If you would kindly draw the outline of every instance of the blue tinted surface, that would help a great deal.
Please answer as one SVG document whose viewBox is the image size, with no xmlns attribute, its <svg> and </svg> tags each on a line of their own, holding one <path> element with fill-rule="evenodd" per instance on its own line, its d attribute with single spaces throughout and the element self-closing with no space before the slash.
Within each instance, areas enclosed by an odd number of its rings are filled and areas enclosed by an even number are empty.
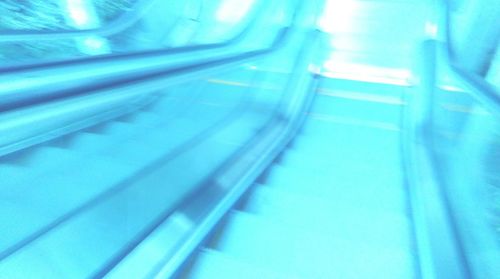
<svg viewBox="0 0 500 279">
<path fill-rule="evenodd" d="M 263 1 L 217 0 L 202 1 L 196 0 L 185 1 L 131 0 L 94 0 L 90 1 L 74 0 L 49 1 L 29 0 L 22 3 L 18 1 L 8 1 L 0 6 L 0 14 L 3 20 L 0 24 L 0 60 L 6 65 L 31 63 L 38 60 L 47 61 L 89 56 L 111 54 L 120 54 L 138 51 L 155 50 L 190 45 L 222 43 L 239 35 L 254 17 L 255 13 L 265 7 L 268 12 L 275 13 L 280 12 L 275 4 L 267 4 Z M 230 7 L 234 12 L 232 17 L 227 17 Z M 270 27 L 280 20 L 268 23 Z M 287 5 L 276 2 L 282 7 Z"/>
<path fill-rule="evenodd" d="M 500 271 L 500 253 L 499 192 L 500 186 L 498 166 L 499 160 L 498 154 L 500 129 L 500 119 L 498 113 L 470 96 L 473 89 L 462 83 L 450 83 L 450 79 L 442 78 L 436 90 L 436 101 L 434 109 L 434 123 L 431 135 L 434 143 L 433 147 L 452 209 L 455 216 L 460 236 L 463 243 L 475 276 L 479 278 L 495 277 Z"/>
<path fill-rule="evenodd" d="M 5 62 L 0 74 L 0 278 L 344 278 L 498 278 L 500 245 L 499 114 L 475 96 L 482 94 L 449 71 L 444 59 L 419 54 L 423 40 L 442 29 L 431 20 L 435 7 L 418 0 L 391 1 L 209 0 L 169 1 L 90 1 L 64 0 L 0 4 L 0 15 L 24 6 L 17 15 L 0 22 L 0 59 Z M 20 27 L 17 17 L 27 19 Z M 14 66 L 20 62 L 30 66 Z"/>
</svg>

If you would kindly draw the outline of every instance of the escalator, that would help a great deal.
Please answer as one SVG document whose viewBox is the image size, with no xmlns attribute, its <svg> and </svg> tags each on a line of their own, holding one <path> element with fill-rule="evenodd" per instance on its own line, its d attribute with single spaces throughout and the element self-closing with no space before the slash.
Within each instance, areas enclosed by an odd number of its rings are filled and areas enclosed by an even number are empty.
<svg viewBox="0 0 500 279">
<path fill-rule="evenodd" d="M 484 198 L 475 185 L 495 185 L 496 174 L 487 174 L 488 184 L 479 179 L 485 158 L 484 149 L 492 150 L 499 130 L 496 98 L 483 84 L 460 75 L 442 52 L 440 20 L 432 17 L 441 9 L 420 1 L 337 1 L 243 1 L 195 0 L 175 3 L 143 0 L 134 5 L 145 9 L 129 11 L 109 27 L 96 25 L 90 29 L 0 32 L 0 46 L 29 46 L 39 39 L 61 38 L 74 44 L 94 34 L 110 45 L 106 56 L 89 53 L 47 53 L 47 57 L 80 57 L 73 60 L 44 60 L 44 56 L 30 56 L 35 64 L 17 64 L 6 58 L 10 64 L 0 70 L 0 278 L 405 278 L 441 279 L 496 278 L 499 258 L 493 225 L 499 222 L 489 210 L 497 200 Z M 161 19 L 159 7 L 170 7 L 171 19 Z M 241 13 L 227 13 L 241 6 Z"/>
<path fill-rule="evenodd" d="M 255 102 L 258 95 L 248 95 L 248 88 L 244 86 L 232 86 L 208 79 L 204 83 L 192 85 L 181 85 L 171 89 L 172 93 L 163 93 L 129 113 L 108 121 L 2 158 L 0 169 L 2 180 L 1 188 L 4 193 L 2 203 L 2 276 L 13 278 L 20 275 L 30 277 L 35 275 L 19 271 L 16 266 L 35 261 L 26 259 L 48 248 L 56 258 L 81 256 L 79 266 L 65 271 L 65 265 L 57 260 L 50 266 L 35 269 L 37 275 L 48 278 L 59 272 L 68 276 L 86 277 L 85 272 L 96 269 L 123 248 L 132 239 L 150 226 L 157 219 L 162 220 L 162 216 L 212 173 L 214 168 L 245 143 L 270 115 L 261 111 L 266 111 L 265 104 Z M 242 85 L 252 78 L 253 71 L 243 69 L 226 75 L 218 75 L 219 78 L 231 78 L 236 85 Z M 106 227 L 102 233 L 95 234 L 88 229 L 94 221 Z M 208 157 L 197 162 L 193 160 L 193 154 L 202 152 Z M 101 243 L 98 255 L 87 243 Z M 168 181 L 167 185 L 157 182 L 174 175 L 177 179 Z M 71 236 L 79 235 L 79 244 L 72 242 Z M 231 133 L 237 125 L 242 132 L 236 135 Z M 20 221 L 9 217 L 14 215 L 21 216 Z M 53 246 L 54 241 L 60 244 L 60 249 Z M 63 247 L 72 247 L 70 252 Z M 96 232 L 102 230 L 94 226 Z"/>
<path fill-rule="evenodd" d="M 253 187 L 250 194 L 231 212 L 222 226 L 201 250 L 185 278 L 373 278 L 379 274 L 383 278 L 417 278 L 416 255 L 411 216 L 400 149 L 402 137 L 401 128 L 404 87 L 343 80 L 323 79 L 316 90 L 315 100 L 298 135 Z"/>
</svg>

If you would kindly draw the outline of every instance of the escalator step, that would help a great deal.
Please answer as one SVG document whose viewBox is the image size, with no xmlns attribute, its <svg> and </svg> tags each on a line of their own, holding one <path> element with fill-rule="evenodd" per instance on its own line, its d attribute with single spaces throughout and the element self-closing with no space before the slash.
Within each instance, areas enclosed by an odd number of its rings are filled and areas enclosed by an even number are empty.
<svg viewBox="0 0 500 279">
<path fill-rule="evenodd" d="M 70 150 L 87 154 L 92 154 L 99 153 L 104 151 L 118 142 L 120 142 L 119 135 L 109 135 L 98 133 L 80 132 L 80 133 L 72 135 L 69 144 L 65 147 Z"/>
<path fill-rule="evenodd" d="M 373 95 L 359 96 L 359 98 L 373 99 L 378 101 L 366 101 L 354 99 L 350 99 L 346 97 L 333 97 L 333 94 L 337 94 L 341 96 L 340 92 L 332 91 L 332 96 L 317 94 L 313 105 L 310 110 L 310 113 L 329 116 L 331 115 L 337 118 L 355 118 L 361 121 L 379 122 L 388 123 L 395 123 L 395 121 L 399 121 L 399 116 L 401 112 L 401 105 L 393 104 L 395 101 L 391 99 L 384 99 Z"/>
<path fill-rule="evenodd" d="M 301 129 L 301 133 L 305 135 L 317 137 L 326 137 L 330 138 L 337 137 L 346 138 L 354 136 L 363 138 L 367 135 L 372 135 L 376 141 L 385 140 L 388 138 L 398 136 L 398 132 L 400 131 L 399 125 L 392 123 L 368 120 L 361 120 L 357 118 L 336 117 L 336 116 L 313 114 L 309 114 L 306 122 Z"/>
<path fill-rule="evenodd" d="M 317 195 L 324 195 L 331 196 L 336 194 L 340 191 L 373 191 L 378 190 L 382 192 L 394 191 L 391 195 L 402 196 L 403 191 L 401 174 L 396 172 L 380 172 L 375 169 L 371 170 L 367 169 L 347 168 L 341 168 L 340 170 L 322 171 L 311 169 L 303 169 L 291 166 L 273 165 L 271 173 L 265 178 L 265 183 L 273 187 L 280 188 L 287 191 Z"/>
<path fill-rule="evenodd" d="M 142 112 L 136 114 L 132 116 L 131 122 L 138 125 L 138 126 L 149 127 L 155 127 L 162 119 L 160 115 L 150 112 Z"/>
<path fill-rule="evenodd" d="M 343 148 L 350 148 L 355 151 L 362 147 L 366 151 L 370 149 L 372 152 L 385 151 L 384 149 L 399 150 L 399 143 L 400 133 L 392 133 L 385 131 L 371 131 L 365 128 L 345 127 L 340 127 L 334 124 L 337 127 L 332 127 L 331 132 L 323 130 L 317 132 L 315 131 L 311 132 L 307 130 L 297 136 L 293 146 L 297 149 L 301 147 L 313 152 L 319 149 L 322 151 L 337 151 Z M 372 146 L 362 146 L 369 143 L 374 145 Z M 311 127 L 305 127 L 305 129 L 309 129 Z"/>
<path fill-rule="evenodd" d="M 218 251 L 210 249 L 203 249 L 199 254 L 195 264 L 189 271 L 189 274 L 184 278 L 201 279 L 223 279 L 227 278 L 234 279 L 232 278 L 251 279 L 259 278 L 266 279 L 288 279 L 299 278 L 297 277 L 275 273 L 275 272 L 256 267 L 256 266 L 234 258 Z"/>
<path fill-rule="evenodd" d="M 315 148 L 315 151 L 308 152 L 300 147 L 292 146 L 282 157 L 279 162 L 281 165 L 308 170 L 335 172 L 339 173 L 348 170 L 361 172 L 366 170 L 367 172 L 374 171 L 379 171 L 384 173 L 391 172 L 396 172 L 400 169 L 389 169 L 381 165 L 382 163 L 395 165 L 399 163 L 401 159 L 399 154 L 395 148 L 377 149 L 370 149 L 362 147 L 355 150 L 349 150 L 345 148 L 337 147 L 333 147 L 326 149 Z"/>
<path fill-rule="evenodd" d="M 77 153 L 61 148 L 49 146 L 41 146 L 43 147 L 33 148 L 27 150 L 13 162 L 6 158 L 5 161 L 5 166 L 9 165 L 21 167 L 23 169 L 25 178 L 31 175 L 46 174 L 52 172 L 56 172 L 60 166 L 60 162 L 63 161 L 76 158 L 80 158 Z M 3 176 L 1 174 L 0 177 L 10 177 L 10 175 Z M 14 173 L 13 176 L 18 177 Z M 53 159 L 57 158 L 57 160 Z M 2 169 L 1 165 L 0 169 Z"/>
<path fill-rule="evenodd" d="M 131 123 L 124 122 L 114 121 L 105 126 L 105 127 L 102 132 L 108 135 L 121 135 L 121 139 L 126 139 L 136 135 L 138 126 Z"/>
<path fill-rule="evenodd" d="M 274 270 L 279 273 L 286 272 L 301 278 L 321 278 L 313 275 L 318 272 L 325 273 L 329 269 L 333 271 L 331 261 L 331 250 L 332 239 L 327 235 L 318 234 L 313 237 L 304 230 L 286 226 L 260 216 L 242 212 L 233 212 L 230 217 L 228 225 L 222 233 L 219 241 L 214 248 L 236 259 L 247 262 L 259 268 Z M 320 245 L 321 242 L 326 245 Z"/>
<path fill-rule="evenodd" d="M 407 250 L 388 247 L 375 243 L 365 242 L 361 243 L 356 239 L 352 239 L 322 231 L 305 230 L 274 221 L 261 216 L 239 212 L 232 212 L 228 224 L 215 248 L 232 257 L 262 268 L 273 270 L 279 273 L 287 272 L 300 278 L 392 278 L 412 278 L 412 259 Z"/>
<path fill-rule="evenodd" d="M 404 95 L 404 88 L 395 85 L 380 83 L 374 83 L 342 79 L 325 78 L 321 80 L 320 89 L 328 89 L 333 88 L 336 90 L 344 91 L 361 92 L 365 94 L 371 94 L 375 95 L 386 96 L 396 98 L 400 98 L 403 93 Z"/>
<path fill-rule="evenodd" d="M 405 213 L 404 203 L 400 198 L 398 206 L 390 206 L 385 203 L 386 198 L 383 193 L 370 199 L 370 196 L 362 192 L 351 195 L 339 192 L 341 196 L 320 197 L 291 193 L 265 185 L 261 185 L 256 188 L 247 202 L 245 211 L 290 225 L 310 230 L 327 232 L 333 235 L 342 236 L 346 238 L 357 239 L 361 242 L 370 242 L 377 243 L 385 247 L 400 248 L 409 247 L 409 221 Z"/>
<path fill-rule="evenodd" d="M 101 158 L 88 158 L 82 161 L 74 160 L 72 164 L 64 164 L 52 172 L 33 177 L 27 177 L 26 180 L 16 181 L 9 193 L 11 202 L 25 205 L 24 210 L 16 213 L 19 219 L 7 218 L 2 217 L 2 225 L 6 230 L 1 230 L 6 232 L 16 228 L 16 233 L 3 235 L 0 245 L 0 251 L 9 246 L 27 237 L 93 198 L 119 183 L 130 171 L 129 167 Z M 104 172 L 103 168 L 109 172 Z M 31 184 L 27 180 L 31 179 Z"/>
</svg>

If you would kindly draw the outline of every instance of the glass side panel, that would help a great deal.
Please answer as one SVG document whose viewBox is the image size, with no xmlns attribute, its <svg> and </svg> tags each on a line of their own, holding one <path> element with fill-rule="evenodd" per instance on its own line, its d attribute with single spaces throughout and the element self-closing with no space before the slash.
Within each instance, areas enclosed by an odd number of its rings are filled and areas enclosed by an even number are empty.
<svg viewBox="0 0 500 279">
<path fill-rule="evenodd" d="M 500 6 L 496 0 L 482 0 L 478 1 L 464 0 L 456 1 L 449 1 L 451 6 L 450 13 L 450 20 L 449 24 L 451 43 L 455 60 L 465 69 L 476 74 L 492 84 L 500 88 L 500 84 L 498 67 L 499 61 L 498 47 L 500 42 L 500 28 L 498 28 L 498 23 L 500 16 Z"/>
<path fill-rule="evenodd" d="M 11 30 L 60 30 L 73 29 L 65 24 L 64 15 L 59 4 L 59 0 L 29 0 L 25 1 L 11 0 L 5 0 L 0 3 L 0 31 Z"/>
<path fill-rule="evenodd" d="M 103 24 L 107 24 L 112 22 L 117 19 L 122 15 L 127 12 L 131 11 L 135 3 L 142 0 L 94 0 L 95 9 L 100 19 Z M 150 0 L 148 1 L 154 1 Z"/>
<path fill-rule="evenodd" d="M 139 0 L 27 0 L 23 1 L 13 0 L 5 0 L 0 3 L 0 30 L 5 31 L 27 30 L 32 31 L 52 31 L 82 29 L 90 29 L 100 27 L 99 25 L 110 23 L 118 18 L 123 14 L 131 10 L 132 6 Z M 89 24 L 90 21 L 94 21 L 97 23 Z"/>
<path fill-rule="evenodd" d="M 450 78 L 442 76 L 435 92 L 435 104 L 433 108 L 433 142 L 437 163 L 445 188 L 452 214 L 457 225 L 458 234 L 463 244 L 465 254 L 474 275 L 478 278 L 495 278 L 500 272 L 500 117 L 497 112 L 491 110 L 471 96 L 471 88 Z"/>
<path fill-rule="evenodd" d="M 497 92 L 500 92 L 500 41 L 499 44 L 496 48 L 496 50 L 493 59 L 491 60 L 489 68 L 486 77 L 486 81 L 496 87 Z"/>
<path fill-rule="evenodd" d="M 294 7 L 294 2 L 278 1 L 271 3 L 261 0 L 193 0 L 179 1 L 123 0 L 117 1 L 103 0 L 85 1 L 81 0 L 41 1 L 30 0 L 26 2 L 8 1 L 0 5 L 0 58 L 5 66 L 93 55 L 119 54 L 149 50 L 153 50 L 192 45 L 222 43 L 244 32 L 258 13 L 263 12 L 257 21 L 265 22 L 265 26 L 269 27 L 268 31 L 284 25 L 286 20 L 283 14 L 290 16 L 290 7 Z M 22 38 L 15 36 L 12 31 L 26 30 L 31 31 L 98 30 L 87 33 L 42 34 L 35 33 L 24 34 Z M 237 12 L 232 8 L 238 7 Z M 232 13 L 227 12 L 232 9 Z"/>
<path fill-rule="evenodd" d="M 31 61 L 36 58 L 46 57 L 48 55 L 54 59 L 61 59 L 69 57 L 77 57 L 85 55 L 78 47 L 78 44 L 73 40 L 59 40 L 57 41 L 35 41 L 19 43 L 21 42 L 14 42 L 0 43 L 0 60 L 13 62 L 11 61 Z"/>
</svg>

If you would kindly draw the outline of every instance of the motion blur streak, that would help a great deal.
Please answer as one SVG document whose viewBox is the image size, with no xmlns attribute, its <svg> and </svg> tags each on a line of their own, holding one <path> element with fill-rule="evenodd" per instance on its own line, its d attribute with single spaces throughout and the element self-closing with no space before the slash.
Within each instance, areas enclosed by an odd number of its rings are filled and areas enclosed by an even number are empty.
<svg viewBox="0 0 500 279">
<path fill-rule="evenodd" d="M 93 278 L 189 278 L 193 279 L 268 278 L 500 279 L 500 115 L 498 29 L 500 6 L 493 0 L 50 0 L 0 1 L 0 278 L 16 279 Z"/>
</svg>

